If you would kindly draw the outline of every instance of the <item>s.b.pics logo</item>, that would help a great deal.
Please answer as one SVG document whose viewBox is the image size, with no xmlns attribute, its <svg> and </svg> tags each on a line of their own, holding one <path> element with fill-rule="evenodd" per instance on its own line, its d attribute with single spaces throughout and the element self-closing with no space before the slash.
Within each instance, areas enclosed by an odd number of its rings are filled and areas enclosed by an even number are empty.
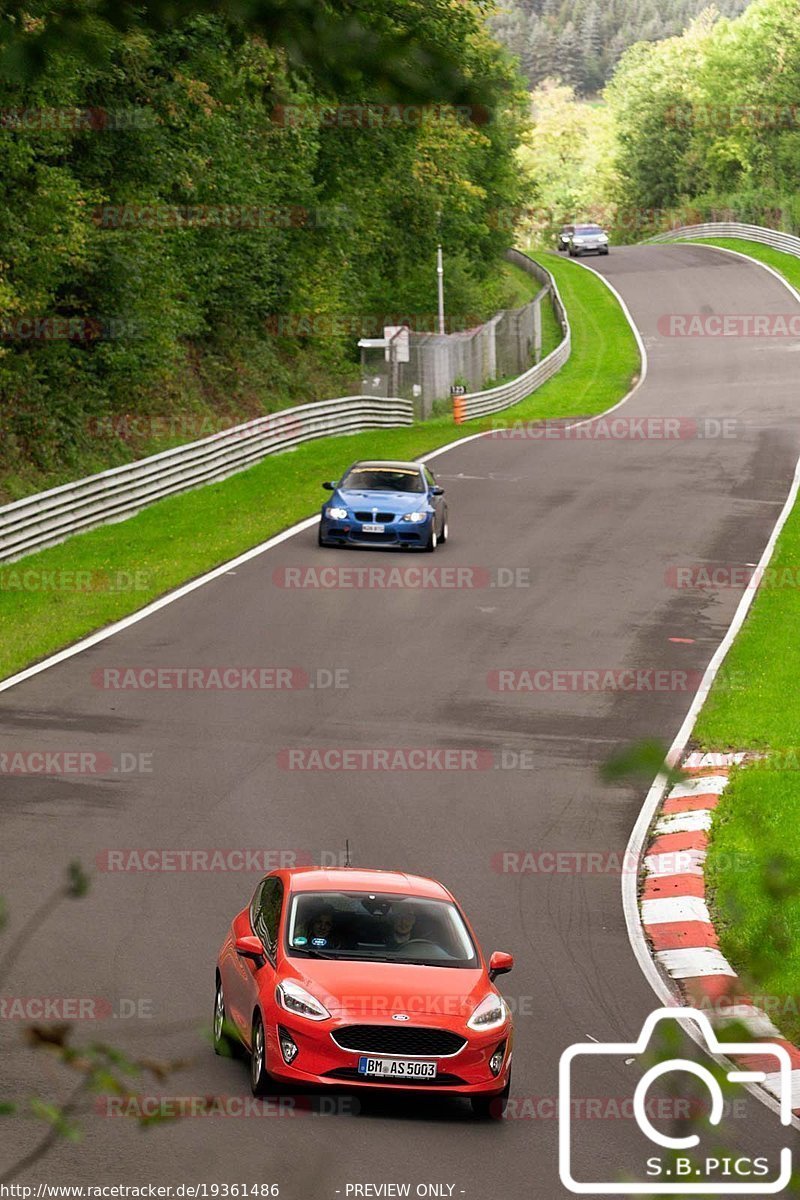
<svg viewBox="0 0 800 1200">
<path fill-rule="evenodd" d="M 570 1045 L 561 1056 L 559 1071 L 559 1168 L 562 1183 L 571 1193 L 597 1195 L 759 1195 L 780 1193 L 792 1180 L 792 1155 L 789 1146 L 766 1148 L 759 1156 L 721 1151 L 714 1145 L 703 1146 L 700 1130 L 711 1139 L 744 1085 L 758 1084 L 778 1100 L 780 1125 L 791 1125 L 792 1069 L 790 1055 L 783 1045 L 773 1042 L 719 1042 L 705 1013 L 693 1008 L 662 1008 L 649 1015 L 636 1042 Z M 595 1087 L 598 1079 L 636 1079 L 630 1107 L 640 1143 L 641 1162 L 632 1169 L 630 1162 L 621 1163 L 617 1180 L 591 1178 L 596 1157 L 581 1153 L 579 1122 L 575 1118 L 581 1070 L 586 1071 Z M 706 1064 L 670 1052 L 693 1026 L 693 1033 L 716 1062 Z M 672 1096 L 693 1097 L 694 1119 L 670 1124 L 658 1118 L 671 1107 L 662 1102 Z"/>
</svg>

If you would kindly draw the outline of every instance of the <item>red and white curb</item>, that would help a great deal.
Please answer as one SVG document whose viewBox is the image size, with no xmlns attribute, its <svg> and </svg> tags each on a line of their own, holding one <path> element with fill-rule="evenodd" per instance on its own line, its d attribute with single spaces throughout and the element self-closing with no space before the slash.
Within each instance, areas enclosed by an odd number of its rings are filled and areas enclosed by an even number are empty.
<svg viewBox="0 0 800 1200">
<path fill-rule="evenodd" d="M 795 1116 L 800 1116 L 800 1049 L 782 1037 L 768 1013 L 753 1003 L 737 973 L 722 954 L 705 899 L 704 866 L 713 813 L 728 782 L 730 767 L 745 760 L 745 754 L 691 754 L 682 765 L 689 777 L 672 788 L 664 798 L 645 850 L 640 908 L 641 921 L 654 961 L 675 982 L 685 1003 L 707 1013 L 716 1028 L 737 1022 L 757 1040 L 773 1042 L 785 1048 L 791 1060 L 791 1107 Z M 731 1055 L 732 1061 L 746 1070 L 766 1072 L 760 1085 L 771 1097 L 780 1097 L 780 1078 L 771 1055 Z"/>
</svg>

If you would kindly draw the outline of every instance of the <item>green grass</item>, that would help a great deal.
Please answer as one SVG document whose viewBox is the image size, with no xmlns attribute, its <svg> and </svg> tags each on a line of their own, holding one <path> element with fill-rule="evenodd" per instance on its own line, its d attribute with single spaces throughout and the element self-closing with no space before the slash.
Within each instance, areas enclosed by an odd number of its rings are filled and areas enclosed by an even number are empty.
<svg viewBox="0 0 800 1200">
<path fill-rule="evenodd" d="M 538 279 L 512 264 L 505 264 L 508 296 L 507 308 L 520 307 L 527 303 L 538 295 L 542 286 Z M 544 357 L 554 349 L 561 340 L 562 334 L 561 328 L 550 303 L 546 302 L 542 306 L 542 350 L 541 357 Z"/>
<path fill-rule="evenodd" d="M 599 413 L 624 396 L 640 363 L 635 340 L 615 299 L 598 279 L 574 264 L 558 261 L 554 255 L 539 255 L 556 276 L 573 326 L 573 353 L 565 367 L 534 394 L 502 414 L 456 427 L 449 415 L 413 427 L 322 439 L 269 458 L 228 480 L 158 502 L 124 523 L 101 527 L 0 569 L 0 679 L 124 616 L 318 510 L 323 498 L 319 481 L 338 477 L 349 462 L 360 457 L 412 458 L 472 432 L 518 421 Z M 55 581 L 56 586 L 35 586 L 40 579 Z M 122 582 L 116 589 L 105 585 L 108 580 Z"/>
<path fill-rule="evenodd" d="M 754 749 L 769 755 L 765 761 L 735 771 L 715 815 L 707 865 L 711 907 L 721 935 L 722 950 L 787 1037 L 800 1042 L 800 687 L 800 637 L 800 507 L 795 506 L 780 536 L 765 583 L 760 588 L 747 619 L 727 657 L 723 676 L 713 688 L 696 726 L 695 740 L 706 749 Z M 736 239 L 714 239 L 711 243 L 741 251 L 775 268 L 793 284 L 800 287 L 800 259 L 758 244 Z"/>
<path fill-rule="evenodd" d="M 508 308 L 514 308 L 523 306 L 536 296 L 541 289 L 542 285 L 534 276 L 514 264 L 506 262 L 502 264 L 502 285 L 504 289 L 504 305 Z"/>
<path fill-rule="evenodd" d="M 548 269 L 556 281 L 572 327 L 573 356 L 556 378 L 565 393 L 564 400 L 571 398 L 573 403 L 561 415 L 594 414 L 606 408 L 627 391 L 631 379 L 640 369 L 639 352 L 625 317 L 612 293 L 592 272 L 553 251 L 531 253 L 533 258 Z M 547 385 L 537 395 L 542 396 Z"/>
<path fill-rule="evenodd" d="M 767 1009 L 785 1037 L 800 1043 L 800 858 L 798 838 L 800 827 L 800 777 L 797 770 L 781 771 L 766 765 L 737 770 L 716 811 L 707 865 L 710 902 L 724 955 L 739 971 L 756 1005 Z"/>
<path fill-rule="evenodd" d="M 562 330 L 552 305 L 545 302 L 542 306 L 542 337 L 541 358 L 545 357 L 557 347 L 562 337 Z"/>
</svg>

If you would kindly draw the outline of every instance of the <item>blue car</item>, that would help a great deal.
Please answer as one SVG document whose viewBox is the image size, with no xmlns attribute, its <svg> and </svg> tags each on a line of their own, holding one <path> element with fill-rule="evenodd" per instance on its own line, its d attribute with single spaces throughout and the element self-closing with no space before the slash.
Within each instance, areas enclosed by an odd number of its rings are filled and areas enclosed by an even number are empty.
<svg viewBox="0 0 800 1200">
<path fill-rule="evenodd" d="M 414 462 L 386 461 L 360 461 L 353 464 L 339 482 L 325 482 L 322 486 L 334 494 L 322 508 L 318 537 L 320 546 L 366 546 L 397 547 L 432 552 L 448 539 L 448 516 L 444 493 L 427 466 Z"/>
</svg>

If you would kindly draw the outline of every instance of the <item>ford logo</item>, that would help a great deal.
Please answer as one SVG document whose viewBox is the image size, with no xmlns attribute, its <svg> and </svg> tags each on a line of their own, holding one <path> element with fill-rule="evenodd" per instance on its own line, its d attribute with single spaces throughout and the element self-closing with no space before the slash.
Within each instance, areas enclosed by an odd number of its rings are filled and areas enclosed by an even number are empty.
<svg viewBox="0 0 800 1200">
<path fill-rule="evenodd" d="M 407 1021 L 410 1019 L 408 1015 L 403 1013 L 396 1013 L 392 1015 L 392 1019 L 398 1021 Z"/>
</svg>

